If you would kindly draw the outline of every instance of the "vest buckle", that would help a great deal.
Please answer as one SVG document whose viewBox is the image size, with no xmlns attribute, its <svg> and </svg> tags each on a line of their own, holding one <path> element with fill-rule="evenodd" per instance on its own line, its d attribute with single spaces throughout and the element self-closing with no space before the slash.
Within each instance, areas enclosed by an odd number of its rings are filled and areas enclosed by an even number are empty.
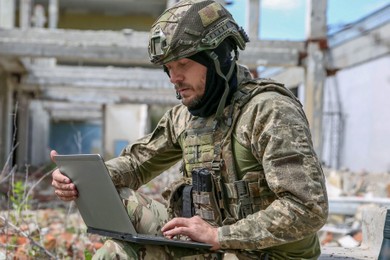
<svg viewBox="0 0 390 260">
<path fill-rule="evenodd" d="M 223 163 L 223 160 L 213 160 L 211 163 L 211 167 L 213 171 L 220 171 L 222 167 Z"/>
</svg>

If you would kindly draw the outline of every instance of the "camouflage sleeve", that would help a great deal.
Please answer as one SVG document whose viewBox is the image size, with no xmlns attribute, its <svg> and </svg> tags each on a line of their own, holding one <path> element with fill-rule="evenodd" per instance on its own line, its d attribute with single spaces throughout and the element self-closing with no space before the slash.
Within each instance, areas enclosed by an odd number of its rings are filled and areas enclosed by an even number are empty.
<svg viewBox="0 0 390 260">
<path fill-rule="evenodd" d="M 256 96 L 246 105 L 235 129 L 236 137 L 241 144 L 249 149 L 258 162 L 262 165 L 267 183 L 271 191 L 275 193 L 277 198 L 266 208 L 248 216 L 234 224 L 220 227 L 218 231 L 219 238 L 222 248 L 237 249 L 261 249 L 296 241 L 315 233 L 323 226 L 327 218 L 328 206 L 324 176 L 319 162 L 314 151 L 306 118 L 300 106 L 287 97 L 275 92 L 267 92 Z"/>
<path fill-rule="evenodd" d="M 116 187 L 129 187 L 133 189 L 137 189 L 142 185 L 151 180 L 165 170 L 172 166 L 181 159 L 182 155 L 181 149 L 178 143 L 177 137 L 184 128 L 183 121 L 178 119 L 188 117 L 186 111 L 180 106 L 176 106 L 165 114 L 158 124 L 154 131 L 150 134 L 138 140 L 124 149 L 118 157 L 105 162 Z"/>
</svg>

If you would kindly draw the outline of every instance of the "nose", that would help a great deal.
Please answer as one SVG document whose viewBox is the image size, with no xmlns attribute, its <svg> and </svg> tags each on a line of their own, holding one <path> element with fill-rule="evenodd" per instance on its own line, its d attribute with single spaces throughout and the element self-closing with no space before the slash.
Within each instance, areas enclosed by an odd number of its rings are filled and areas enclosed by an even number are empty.
<svg viewBox="0 0 390 260">
<path fill-rule="evenodd" d="M 171 69 L 170 71 L 169 69 L 170 81 L 173 84 L 177 84 L 183 81 L 184 79 L 184 75 L 178 71 L 173 69 Z"/>
</svg>

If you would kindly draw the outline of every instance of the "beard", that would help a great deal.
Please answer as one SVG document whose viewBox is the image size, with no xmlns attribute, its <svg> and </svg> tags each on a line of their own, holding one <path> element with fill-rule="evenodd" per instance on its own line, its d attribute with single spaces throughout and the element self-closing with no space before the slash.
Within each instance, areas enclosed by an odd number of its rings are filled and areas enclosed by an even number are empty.
<svg viewBox="0 0 390 260">
<path fill-rule="evenodd" d="M 181 88 L 194 88 L 190 85 L 186 84 L 177 84 L 176 86 L 175 84 L 176 95 L 179 100 L 181 100 L 182 104 L 184 105 L 189 109 L 195 109 L 199 107 L 199 106 L 202 102 L 203 95 L 201 96 L 198 95 L 191 98 L 191 99 L 181 97 L 178 90 Z"/>
<path fill-rule="evenodd" d="M 202 97 L 197 96 L 191 100 L 188 101 L 190 102 L 185 102 L 185 100 L 182 100 L 182 104 L 186 106 L 189 109 L 194 109 L 198 107 L 201 103 L 202 99 Z"/>
</svg>

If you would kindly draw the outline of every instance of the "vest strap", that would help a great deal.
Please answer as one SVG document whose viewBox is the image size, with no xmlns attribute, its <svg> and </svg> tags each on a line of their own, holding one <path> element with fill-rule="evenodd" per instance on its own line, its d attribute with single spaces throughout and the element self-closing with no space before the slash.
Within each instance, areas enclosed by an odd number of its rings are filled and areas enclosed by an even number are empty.
<svg viewBox="0 0 390 260">
<path fill-rule="evenodd" d="M 189 218 L 193 216 L 194 214 L 194 208 L 192 198 L 192 191 L 193 187 L 192 185 L 188 185 L 184 187 L 183 192 L 183 204 L 182 213 L 183 217 Z"/>
</svg>

